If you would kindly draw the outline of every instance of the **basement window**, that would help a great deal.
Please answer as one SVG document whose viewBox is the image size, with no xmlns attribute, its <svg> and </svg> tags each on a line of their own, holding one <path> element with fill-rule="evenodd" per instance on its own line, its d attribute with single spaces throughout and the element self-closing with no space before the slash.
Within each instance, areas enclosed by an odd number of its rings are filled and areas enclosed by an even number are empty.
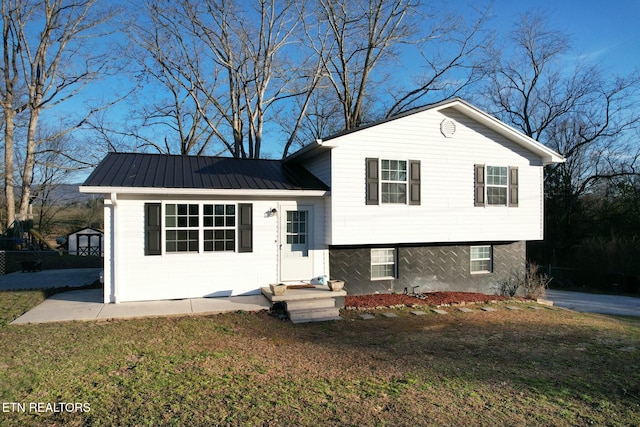
<svg viewBox="0 0 640 427">
<path fill-rule="evenodd" d="M 392 248 L 386 248 L 382 249 L 371 249 L 371 280 L 392 279 L 396 278 L 396 251 Z"/>
<path fill-rule="evenodd" d="M 474 246 L 470 247 L 470 273 L 492 273 L 492 247 L 487 245 L 488 246 Z"/>
</svg>

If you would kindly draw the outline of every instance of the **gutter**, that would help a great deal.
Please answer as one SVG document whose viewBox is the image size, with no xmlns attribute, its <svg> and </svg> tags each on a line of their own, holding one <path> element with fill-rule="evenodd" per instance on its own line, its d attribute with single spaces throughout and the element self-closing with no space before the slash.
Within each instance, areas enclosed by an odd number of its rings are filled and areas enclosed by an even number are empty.
<svg viewBox="0 0 640 427">
<path fill-rule="evenodd" d="M 328 195 L 329 191 L 325 189 L 308 190 L 296 189 L 222 189 L 200 188 L 176 188 L 154 187 L 140 187 L 90 186 L 80 186 L 80 193 L 106 194 L 114 194 L 116 191 L 121 194 L 144 195 L 161 195 L 174 194 L 211 197 L 215 196 L 232 197 L 252 197 L 257 199 L 264 198 L 301 197 L 323 197 Z M 105 201 L 109 200 L 105 196 Z"/>
</svg>

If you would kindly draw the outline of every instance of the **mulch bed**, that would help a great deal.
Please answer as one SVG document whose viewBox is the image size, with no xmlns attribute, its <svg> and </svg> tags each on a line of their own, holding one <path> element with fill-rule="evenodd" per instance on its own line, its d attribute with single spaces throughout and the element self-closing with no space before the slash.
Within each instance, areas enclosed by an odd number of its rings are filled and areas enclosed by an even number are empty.
<svg viewBox="0 0 640 427">
<path fill-rule="evenodd" d="M 485 303 L 509 300 L 514 298 L 502 296 L 468 292 L 429 292 L 421 295 L 422 299 L 416 296 L 401 294 L 386 294 L 364 295 L 355 296 L 351 295 L 345 297 L 345 307 L 359 309 L 381 307 L 422 305 L 441 306 L 457 304 L 476 303 Z"/>
</svg>

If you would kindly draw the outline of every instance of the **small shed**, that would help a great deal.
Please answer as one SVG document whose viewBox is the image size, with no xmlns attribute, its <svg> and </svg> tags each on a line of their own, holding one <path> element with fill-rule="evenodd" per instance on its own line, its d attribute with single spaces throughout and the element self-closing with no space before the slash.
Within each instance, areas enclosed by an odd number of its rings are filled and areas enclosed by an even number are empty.
<svg viewBox="0 0 640 427">
<path fill-rule="evenodd" d="M 104 256 L 104 235 L 103 231 L 92 228 L 84 228 L 67 235 L 68 252 L 70 255 L 85 256 Z"/>
</svg>

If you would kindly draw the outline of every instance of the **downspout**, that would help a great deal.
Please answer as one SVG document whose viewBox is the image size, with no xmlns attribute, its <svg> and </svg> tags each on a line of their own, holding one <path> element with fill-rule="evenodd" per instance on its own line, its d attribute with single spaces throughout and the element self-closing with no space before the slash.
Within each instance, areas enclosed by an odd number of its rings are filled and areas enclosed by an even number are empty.
<svg viewBox="0 0 640 427">
<path fill-rule="evenodd" d="M 111 239 L 109 274 L 110 278 L 109 282 L 111 295 L 109 297 L 109 301 L 105 297 L 105 302 L 119 303 L 118 290 L 118 282 L 117 274 L 118 270 L 116 267 L 116 261 L 118 258 L 118 251 L 117 244 L 118 240 L 115 232 L 118 230 L 117 221 L 117 193 L 114 192 L 110 194 L 110 199 L 105 199 L 105 206 L 110 206 L 111 212 L 110 219 L 111 217 L 111 224 L 110 241 Z"/>
</svg>

